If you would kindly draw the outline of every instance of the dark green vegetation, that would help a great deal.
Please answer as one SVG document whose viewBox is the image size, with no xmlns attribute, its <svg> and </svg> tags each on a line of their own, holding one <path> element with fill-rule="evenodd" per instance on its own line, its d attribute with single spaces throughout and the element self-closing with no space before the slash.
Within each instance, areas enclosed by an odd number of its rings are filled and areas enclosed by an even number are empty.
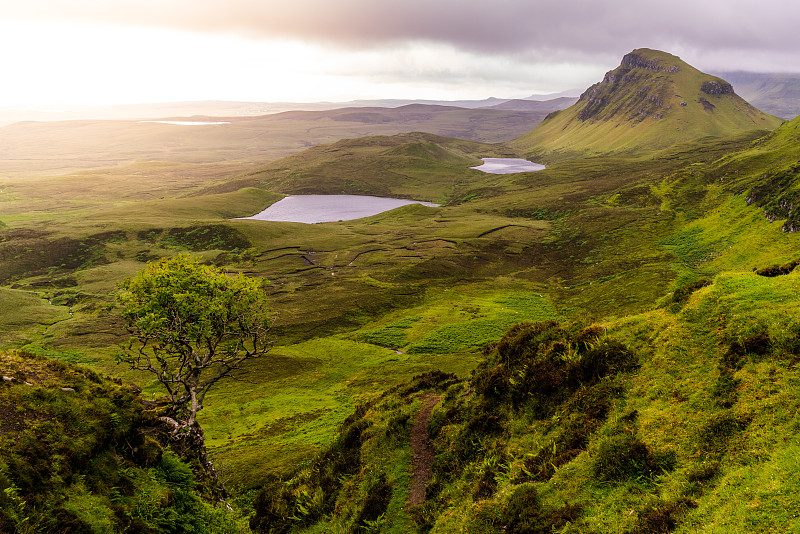
<svg viewBox="0 0 800 534">
<path fill-rule="evenodd" d="M 231 272 L 269 279 L 277 343 L 268 357 L 245 364 L 247 382 L 231 382 L 210 393 L 200 419 L 221 475 L 236 494 L 256 489 L 254 529 L 267 532 L 503 532 L 691 532 L 782 532 L 796 530 L 798 421 L 798 290 L 796 212 L 799 119 L 766 133 L 774 121 L 731 96 L 722 82 L 658 54 L 642 63 L 640 49 L 610 91 L 598 86 L 603 102 L 625 102 L 627 107 L 595 106 L 581 127 L 592 144 L 568 150 L 549 144 L 533 147 L 528 135 L 507 145 L 490 145 L 420 133 L 343 140 L 223 177 L 220 166 L 153 164 L 60 176 L 40 177 L 2 187 L 5 227 L 0 228 L 1 326 L 4 344 L 116 374 L 156 393 L 157 383 L 111 364 L 115 344 L 127 336 L 109 304 L 119 281 L 145 267 L 145 262 L 186 252 Z M 442 207 L 408 206 L 362 220 L 312 225 L 241 220 L 291 192 L 380 194 L 435 201 Z M 659 103 L 640 95 L 645 76 L 654 76 L 650 89 L 691 87 L 697 94 L 666 111 L 687 114 L 684 133 L 669 130 L 669 117 L 636 119 L 629 114 Z M 541 149 L 553 162 L 541 172 L 493 176 L 469 169 L 484 157 L 525 155 Z M 418 483 L 413 448 L 430 439 L 432 479 Z M 415 421 L 431 403 L 436 404 L 422 439 Z M 422 504 L 408 505 L 421 488 Z"/>
<path fill-rule="evenodd" d="M 662 309 L 612 322 L 607 330 L 599 325 L 565 327 L 553 322 L 520 324 L 486 350 L 487 358 L 466 381 L 445 375 L 424 375 L 359 407 L 329 449 L 286 483 L 267 486 L 256 500 L 256 518 L 250 523 L 262 532 L 285 532 L 314 523 L 316 527 L 302 531 L 463 532 L 631 532 L 792 532 L 800 526 L 794 512 L 800 501 L 795 481 L 800 471 L 796 458 L 799 445 L 798 356 L 797 292 L 800 282 L 796 274 L 775 278 L 739 273 L 719 275 L 713 284 L 697 292 L 679 313 Z M 434 453 L 425 502 L 416 508 L 407 505 L 411 464 L 408 431 L 425 394 L 442 398 L 427 426 Z M 374 508 L 374 487 L 379 483 L 391 489 L 383 500 L 377 527 L 363 519 L 363 512 Z M 325 463 L 325 477 L 320 479 L 321 462 L 344 449 L 348 457 Z"/>
<path fill-rule="evenodd" d="M 148 409 L 139 397 L 138 389 L 63 362 L 24 352 L 0 352 L 0 371 L 3 376 L 0 393 L 0 531 L 21 533 L 58 532 L 240 533 L 246 523 L 223 508 L 209 504 L 212 491 L 210 480 L 196 476 L 191 467 L 198 461 L 190 455 L 183 458 L 164 445 L 167 431 L 156 419 L 155 402 Z"/>
</svg>

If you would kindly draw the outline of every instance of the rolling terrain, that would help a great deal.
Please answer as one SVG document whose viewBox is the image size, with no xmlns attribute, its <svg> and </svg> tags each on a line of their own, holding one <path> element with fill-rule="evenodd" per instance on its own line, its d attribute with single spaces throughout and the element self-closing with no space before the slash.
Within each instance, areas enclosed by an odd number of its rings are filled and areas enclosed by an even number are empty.
<svg viewBox="0 0 800 534">
<path fill-rule="evenodd" d="M 188 252 L 229 270 L 267 278 L 277 316 L 275 347 L 267 358 L 249 363 L 248 382 L 229 382 L 210 394 L 201 419 L 215 463 L 235 495 L 257 492 L 251 526 L 260 532 L 589 532 L 792 531 L 800 493 L 788 482 L 797 476 L 797 362 L 798 244 L 796 237 L 800 122 L 766 116 L 726 90 L 728 86 L 663 53 L 637 49 L 574 105 L 509 143 L 486 143 L 438 135 L 442 114 L 461 111 L 412 107 L 399 113 L 428 115 L 408 121 L 431 133 L 399 133 L 335 140 L 274 161 L 248 164 L 264 155 L 258 148 L 212 148 L 219 130 L 205 132 L 207 157 L 165 155 L 165 161 L 74 171 L 4 175 L 0 235 L 0 341 L 4 347 L 80 364 L 141 384 L 145 395 L 159 394 L 153 381 L 112 363 L 116 345 L 127 337 L 111 305 L 116 284 L 156 258 Z M 365 219 L 312 225 L 239 220 L 292 193 L 375 194 L 434 201 L 441 207 L 408 206 Z M 484 157 L 519 157 L 533 154 L 545 156 L 549 167 L 539 172 L 494 175 L 471 169 Z M 295 113 L 285 120 L 351 124 L 353 109 L 333 114 Z M 414 452 L 422 443 L 430 453 L 429 475 L 421 477 Z M 119 149 L 103 145 L 84 157 L 95 166 Z M 360 120 L 380 123 L 386 110 L 357 110 Z M 428 423 L 414 425 L 422 406 L 431 410 Z"/>
<path fill-rule="evenodd" d="M 0 164 L 7 174 L 36 171 L 64 173 L 77 169 L 104 168 L 141 163 L 162 162 L 193 165 L 211 163 L 249 165 L 293 154 L 315 145 L 347 138 L 421 131 L 481 142 L 495 143 L 509 140 L 526 132 L 538 124 L 553 107 L 548 106 L 541 110 L 468 109 L 462 107 L 414 104 L 395 108 L 365 107 L 318 111 L 293 111 L 253 117 L 175 117 L 159 121 L 113 120 L 82 120 L 51 122 L 22 122 L 0 127 Z M 213 124 L 191 126 L 163 123 L 169 121 L 209 122 Z"/>
</svg>

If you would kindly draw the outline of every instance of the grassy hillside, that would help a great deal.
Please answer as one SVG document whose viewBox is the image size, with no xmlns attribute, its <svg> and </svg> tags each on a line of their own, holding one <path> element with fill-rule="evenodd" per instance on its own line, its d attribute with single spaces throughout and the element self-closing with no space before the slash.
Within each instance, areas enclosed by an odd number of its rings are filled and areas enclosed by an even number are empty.
<svg viewBox="0 0 800 534">
<path fill-rule="evenodd" d="M 210 190 L 214 191 L 251 186 L 286 194 L 363 194 L 445 202 L 451 202 L 457 198 L 458 193 L 478 182 L 491 180 L 491 175 L 468 169 L 482 163 L 480 158 L 513 154 L 509 149 L 501 145 L 489 145 L 417 132 L 389 136 L 375 136 L 344 140 L 311 148 L 297 155 L 284 158 Z"/>
<path fill-rule="evenodd" d="M 613 152 L 633 154 L 661 149 L 708 136 L 723 137 L 754 129 L 774 129 L 782 120 L 760 112 L 734 93 L 730 84 L 718 78 L 701 72 L 671 54 L 647 49 L 637 49 L 625 56 L 620 66 L 606 74 L 603 80 L 587 89 L 576 104 L 565 110 L 552 113 L 537 128 L 512 142 L 515 147 L 529 155 L 552 160 L 560 158 Z"/>
<path fill-rule="evenodd" d="M 800 527 L 794 513 L 800 499 L 794 480 L 799 473 L 795 457 L 800 443 L 797 380 L 797 273 L 775 279 L 740 272 L 718 276 L 713 284 L 695 292 L 681 310 L 661 309 L 598 326 L 561 326 L 556 323 L 530 323 L 517 326 L 487 349 L 487 360 L 465 382 L 448 375 L 426 375 L 362 405 L 346 423 L 331 447 L 286 484 L 270 486 L 257 501 L 258 517 L 251 523 L 263 532 L 379 531 L 384 532 L 606 532 L 790 532 Z M 433 456 L 423 504 L 409 506 L 417 464 L 412 460 L 413 428 L 426 401 L 436 405 L 426 426 Z"/>
<path fill-rule="evenodd" d="M 52 356 L 85 361 L 107 373 L 124 374 L 155 393 L 155 386 L 146 378 L 128 374 L 110 361 L 114 345 L 126 337 L 107 305 L 117 281 L 142 268 L 147 260 L 188 251 L 233 270 L 269 278 L 278 319 L 274 355 L 250 369 L 253 381 L 270 387 L 235 383 L 219 388 L 202 415 L 210 444 L 236 485 L 257 487 L 269 473 L 286 475 L 292 466 L 285 458 L 304 459 L 330 442 L 330 433 L 362 397 L 434 368 L 465 375 L 481 361 L 480 348 L 520 320 L 618 317 L 646 310 L 678 283 L 687 283 L 718 271 L 730 255 L 707 258 L 706 254 L 726 251 L 715 232 L 740 233 L 758 241 L 785 240 L 784 257 L 798 250 L 797 245 L 742 200 L 728 199 L 713 232 L 682 229 L 718 200 L 706 192 L 706 174 L 720 157 L 750 146 L 753 136 L 681 146 L 651 159 L 599 158 L 562 162 L 540 172 L 501 176 L 468 169 L 492 147 L 420 134 L 342 142 L 318 148 L 226 184 L 193 191 L 192 196 L 134 203 L 123 201 L 105 210 L 72 211 L 68 206 L 39 217 L 11 220 L 6 239 L 5 282 L 71 307 L 73 314 L 40 331 L 32 324 L 13 346 L 43 347 Z M 387 188 L 392 194 L 428 198 L 448 204 L 439 208 L 409 206 L 363 220 L 313 225 L 222 220 L 230 215 L 251 215 L 280 197 L 261 188 L 286 191 L 295 186 L 341 187 L 343 174 L 366 187 Z M 748 265 L 773 260 L 778 252 L 743 245 L 736 251 Z M 289 410 L 282 398 L 292 398 Z"/>
<path fill-rule="evenodd" d="M 795 120 L 748 147 L 673 170 L 649 187 L 658 209 L 645 226 L 613 236 L 626 257 L 636 257 L 649 241 L 666 256 L 650 258 L 672 269 L 673 283 L 641 313 L 620 314 L 616 303 L 621 296 L 645 298 L 644 288 L 618 275 L 564 288 L 558 294 L 584 315 L 580 319 L 520 324 L 483 349 L 484 358 L 467 379 L 445 373 L 427 373 L 360 403 L 328 447 L 285 482 L 272 481 L 260 492 L 251 526 L 259 532 L 610 532 L 792 532 L 800 527 L 794 512 L 800 500 L 796 486 L 798 433 L 798 301 L 800 252 L 794 230 L 753 199 L 754 191 L 773 183 L 770 196 L 793 194 L 795 180 L 770 181 L 770 177 L 792 172 L 800 156 Z M 391 346 L 408 346 L 406 336 L 416 322 L 409 318 L 363 333 Z M 622 206 L 642 199 L 629 195 L 629 184 L 594 199 Z M 589 324 L 585 318 L 598 300 L 606 302 L 602 323 Z M 598 262 L 610 262 L 611 248 L 591 255 Z"/>
<path fill-rule="evenodd" d="M 240 533 L 246 527 L 243 521 L 221 504 L 214 507 L 208 477 L 200 470 L 193 472 L 190 457 L 182 458 L 165 445 L 165 431 L 159 428 L 155 413 L 144 405 L 135 388 L 100 376 L 96 372 L 25 352 L 1 351 L 0 359 L 0 449 L 0 529 L 4 532 L 59 532 Z"/>
</svg>

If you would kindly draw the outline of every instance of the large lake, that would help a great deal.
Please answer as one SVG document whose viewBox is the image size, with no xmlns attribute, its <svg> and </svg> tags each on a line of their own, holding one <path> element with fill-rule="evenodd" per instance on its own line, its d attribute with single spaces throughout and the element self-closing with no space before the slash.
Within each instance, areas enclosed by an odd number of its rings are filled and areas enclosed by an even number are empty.
<svg viewBox="0 0 800 534">
<path fill-rule="evenodd" d="M 418 203 L 426 206 L 435 207 L 439 205 L 433 203 L 409 200 L 379 197 L 354 195 L 290 195 L 273 204 L 263 211 L 253 216 L 242 218 L 257 220 L 308 223 L 333 222 L 357 219 L 374 215 L 406 205 Z"/>
<path fill-rule="evenodd" d="M 514 158 L 482 158 L 484 163 L 480 166 L 470 167 L 487 173 L 498 174 L 509 174 L 514 173 L 539 171 L 545 169 L 545 166 L 537 163 L 531 162 L 527 160 Z"/>
</svg>

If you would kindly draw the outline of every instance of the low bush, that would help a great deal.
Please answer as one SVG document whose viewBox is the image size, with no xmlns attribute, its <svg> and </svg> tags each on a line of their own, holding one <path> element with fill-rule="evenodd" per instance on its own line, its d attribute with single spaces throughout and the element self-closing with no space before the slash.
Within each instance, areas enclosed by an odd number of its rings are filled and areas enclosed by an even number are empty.
<svg viewBox="0 0 800 534">
<path fill-rule="evenodd" d="M 675 455 L 671 453 L 657 453 L 653 451 L 632 432 L 628 430 L 621 430 L 620 432 L 599 441 L 593 456 L 593 473 L 598 479 L 609 481 L 638 480 L 648 482 L 657 476 L 674 468 L 676 461 Z"/>
<path fill-rule="evenodd" d="M 562 508 L 548 509 L 542 507 L 538 494 L 534 486 L 530 484 L 523 484 L 516 488 L 508 500 L 503 511 L 502 520 L 504 524 L 504 532 L 511 534 L 549 534 L 561 528 L 568 522 L 576 520 L 580 514 L 580 508 L 576 506 L 566 505 Z"/>
<path fill-rule="evenodd" d="M 385 475 L 381 474 L 376 482 L 371 485 L 368 489 L 366 499 L 359 513 L 354 521 L 355 527 L 354 532 L 369 532 L 371 525 L 378 521 L 385 513 L 391 500 L 392 490 L 392 486 L 387 481 Z"/>
<path fill-rule="evenodd" d="M 660 501 L 649 504 L 640 512 L 635 527 L 627 534 L 666 534 L 673 531 L 678 525 L 679 518 L 689 510 L 697 506 L 695 502 L 688 498 L 682 497 L 670 502 Z"/>
</svg>

